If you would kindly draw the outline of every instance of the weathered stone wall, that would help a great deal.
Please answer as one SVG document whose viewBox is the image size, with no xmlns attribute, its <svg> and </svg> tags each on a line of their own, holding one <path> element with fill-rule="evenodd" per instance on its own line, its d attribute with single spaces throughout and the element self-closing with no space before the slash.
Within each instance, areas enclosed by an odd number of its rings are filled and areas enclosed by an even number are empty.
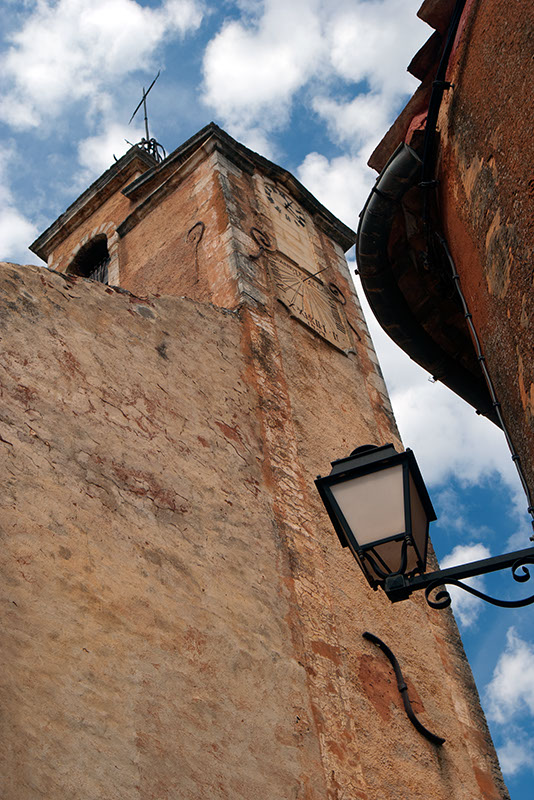
<svg viewBox="0 0 534 800">
<path fill-rule="evenodd" d="M 312 479 L 355 444 L 397 438 L 385 412 L 379 415 L 364 351 L 345 356 L 291 318 L 280 304 L 245 304 L 233 311 L 173 296 L 138 298 L 127 292 L 36 268 L 4 265 L 1 272 L 2 400 L 0 439 L 5 506 L 2 515 L 2 728 L 0 732 L 3 795 L 10 800 L 123 800 L 227 798 L 409 800 L 502 800 L 506 795 L 455 624 L 448 612 L 430 612 L 419 597 L 396 607 L 368 588 L 349 553 L 342 550 L 316 494 Z M 361 635 L 367 629 L 384 639 L 400 660 L 416 710 L 428 727 L 448 738 L 441 750 L 422 738 L 406 719 L 389 662 Z"/>
<path fill-rule="evenodd" d="M 531 490 L 534 495 L 534 299 L 532 265 L 534 242 L 534 185 L 531 168 L 534 158 L 532 83 L 534 74 L 531 43 L 534 33 L 531 3 L 524 1 L 510 4 L 502 0 L 468 3 L 452 57 L 448 78 L 455 86 L 446 95 L 440 118 L 440 198 L 443 224 L 501 404 L 516 447 L 519 451 Z"/>
<path fill-rule="evenodd" d="M 173 187 L 161 198 L 157 196 L 146 202 L 146 208 L 138 223 L 128 227 L 122 235 L 120 247 L 120 285 L 138 294 L 147 292 L 186 296 L 228 307 L 237 306 L 237 289 L 228 258 L 224 258 L 224 234 L 228 227 L 228 216 L 216 169 L 217 154 L 206 155 L 195 168 L 178 180 L 168 179 Z"/>
<path fill-rule="evenodd" d="M 109 275 L 109 282 L 114 285 L 119 283 L 119 237 L 116 231 L 118 226 L 132 207 L 132 203 L 122 194 L 122 189 L 130 183 L 140 173 L 133 173 L 124 178 L 123 184 L 109 197 L 94 207 L 91 214 L 85 219 L 54 248 L 48 258 L 47 264 L 51 269 L 62 272 L 67 271 L 80 249 L 98 235 L 105 235 L 110 256 Z"/>
</svg>

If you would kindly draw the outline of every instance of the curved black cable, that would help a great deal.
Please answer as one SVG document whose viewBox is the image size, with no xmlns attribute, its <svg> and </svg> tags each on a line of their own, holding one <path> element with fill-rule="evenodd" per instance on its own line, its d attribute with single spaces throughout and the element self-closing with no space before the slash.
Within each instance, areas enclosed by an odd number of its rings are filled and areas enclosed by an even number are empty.
<svg viewBox="0 0 534 800">
<path fill-rule="evenodd" d="M 390 649 L 383 641 L 373 634 L 364 631 L 363 638 L 372 642 L 380 648 L 389 660 L 395 672 L 398 688 L 403 700 L 404 707 L 407 715 L 414 727 L 426 738 L 434 744 L 439 746 L 443 745 L 446 740 L 428 730 L 418 719 L 412 707 L 408 694 L 408 689 L 397 659 Z"/>
</svg>

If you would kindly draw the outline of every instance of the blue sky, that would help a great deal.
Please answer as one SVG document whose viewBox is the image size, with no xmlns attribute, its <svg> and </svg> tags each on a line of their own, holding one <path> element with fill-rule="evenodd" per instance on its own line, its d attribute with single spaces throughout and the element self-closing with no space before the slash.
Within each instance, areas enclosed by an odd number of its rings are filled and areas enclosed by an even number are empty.
<svg viewBox="0 0 534 800">
<path fill-rule="evenodd" d="M 151 130 L 169 152 L 212 119 L 241 141 L 293 172 L 321 201 L 353 229 L 375 176 L 366 166 L 367 157 L 418 84 L 404 69 L 431 30 L 415 16 L 420 0 L 239 0 L 215 3 L 196 0 L 91 0 L 3 1 L 2 80 L 0 111 L 0 258 L 21 263 L 39 263 L 26 247 L 81 191 L 127 149 L 125 139 L 135 142 L 142 136 L 142 117 L 126 125 L 142 93 L 160 68 L 162 73 L 149 99 Z M 401 353 L 368 318 L 405 445 L 415 451 L 440 518 L 434 525 L 433 542 L 441 561 L 448 564 L 455 553 L 467 560 L 529 546 L 529 526 L 524 501 L 501 433 L 441 385 L 429 382 L 428 376 Z M 513 800 L 531 800 L 534 765 L 534 635 L 528 623 L 532 610 L 500 611 L 465 595 L 456 601 L 456 614 Z M 485 590 L 500 596 L 526 591 L 506 575 L 485 578 Z"/>
</svg>

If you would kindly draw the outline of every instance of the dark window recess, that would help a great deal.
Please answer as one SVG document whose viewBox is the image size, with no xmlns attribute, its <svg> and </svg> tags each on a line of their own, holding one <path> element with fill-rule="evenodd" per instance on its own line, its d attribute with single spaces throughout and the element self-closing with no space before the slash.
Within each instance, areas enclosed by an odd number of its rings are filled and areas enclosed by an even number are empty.
<svg viewBox="0 0 534 800">
<path fill-rule="evenodd" d="M 108 269 L 110 258 L 107 246 L 107 240 L 105 236 L 94 239 L 82 248 L 72 262 L 67 271 L 68 273 L 77 275 L 106 284 L 108 284 Z"/>
</svg>

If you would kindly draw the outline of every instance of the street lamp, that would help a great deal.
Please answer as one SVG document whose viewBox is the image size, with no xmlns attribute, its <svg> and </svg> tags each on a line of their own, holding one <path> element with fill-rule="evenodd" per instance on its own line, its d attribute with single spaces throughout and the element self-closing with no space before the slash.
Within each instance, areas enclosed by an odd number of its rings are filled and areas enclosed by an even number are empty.
<svg viewBox="0 0 534 800">
<path fill-rule="evenodd" d="M 426 565 L 430 522 L 437 518 L 412 451 L 396 452 L 392 444 L 382 446 L 366 445 L 356 448 L 349 457 L 332 462 L 331 473 L 314 481 L 342 545 L 350 548 L 372 589 L 382 588 L 393 603 L 406 599 L 416 590 L 424 589 L 428 604 L 435 609 L 450 606 L 450 594 L 441 589 L 432 600 L 431 592 L 439 586 L 452 584 L 495 605 L 511 608 L 525 606 L 534 602 L 534 596 L 514 601 L 492 598 L 460 580 L 511 567 L 513 578 L 520 583 L 529 580 L 530 574 L 524 564 L 534 564 L 534 547 L 444 570 L 426 573 Z"/>
</svg>

